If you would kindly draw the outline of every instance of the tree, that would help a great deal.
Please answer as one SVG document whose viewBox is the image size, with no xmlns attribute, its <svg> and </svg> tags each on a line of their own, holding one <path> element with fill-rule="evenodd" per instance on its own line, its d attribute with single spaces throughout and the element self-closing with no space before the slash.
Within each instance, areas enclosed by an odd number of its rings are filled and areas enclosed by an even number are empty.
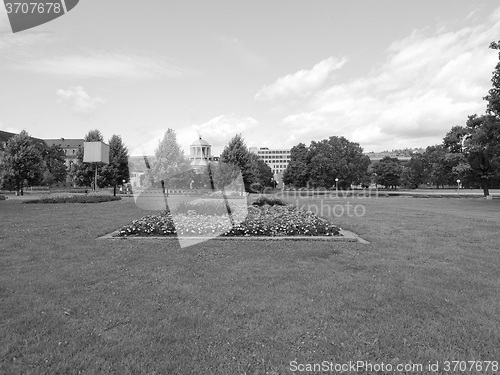
<svg viewBox="0 0 500 375">
<path fill-rule="evenodd" d="M 8 140 L 5 149 L 5 154 L 1 170 L 1 177 L 2 185 L 9 189 L 14 188 L 23 195 L 23 188 L 35 185 L 41 181 L 43 173 L 43 160 L 40 150 L 25 130 Z"/>
<path fill-rule="evenodd" d="M 370 161 L 369 157 L 364 155 L 361 147 L 356 143 L 351 142 L 343 137 L 332 136 L 329 139 L 325 139 L 318 142 L 312 141 L 308 149 L 302 143 L 291 149 L 291 160 L 285 172 L 284 179 L 285 183 L 291 183 L 298 187 L 304 187 L 309 183 L 313 187 L 323 187 L 328 188 L 337 185 L 336 180 L 338 177 L 338 186 L 343 189 L 347 189 L 353 184 L 357 185 L 366 182 Z"/>
<path fill-rule="evenodd" d="M 253 177 L 252 184 L 255 186 L 257 183 L 261 189 L 267 187 L 273 187 L 274 176 L 270 167 L 261 159 L 260 159 L 258 155 L 251 153 L 249 153 L 250 162 L 251 166 L 251 172 Z"/>
<path fill-rule="evenodd" d="M 185 156 L 180 146 L 177 141 L 175 131 L 169 128 L 155 150 L 155 159 L 150 169 L 147 173 L 148 175 L 146 179 L 156 186 L 160 186 L 162 180 L 166 188 L 187 187 L 192 179 L 194 173 L 191 168 L 189 160 Z"/>
<path fill-rule="evenodd" d="M 226 165 L 226 168 L 219 168 L 220 172 L 217 176 L 217 180 L 218 184 L 226 185 L 235 180 L 238 174 L 241 173 L 243 180 L 245 191 L 251 191 L 251 185 L 254 183 L 255 179 L 252 162 L 252 157 L 246 146 L 241 134 L 236 134 L 230 141 L 221 154 L 220 159 L 222 166 Z"/>
<path fill-rule="evenodd" d="M 67 170 L 65 162 L 65 154 L 63 148 L 60 146 L 55 144 L 44 149 L 43 153 L 43 157 L 45 164 L 46 171 L 45 169 L 43 176 L 43 182 L 46 186 L 56 182 L 64 182 L 66 178 L 67 174 Z"/>
<path fill-rule="evenodd" d="M 283 180 L 284 184 L 290 184 L 296 187 L 305 187 L 309 179 L 308 171 L 309 157 L 309 151 L 307 146 L 303 143 L 299 143 L 299 144 L 291 148 L 290 155 L 290 161 L 285 171 L 283 176 Z"/>
<path fill-rule="evenodd" d="M 76 185 L 81 186 L 85 186 L 90 187 L 94 183 L 95 167 L 90 163 L 83 163 L 84 155 L 84 148 L 81 146 L 79 146 L 76 154 L 77 158 L 77 163 L 73 164 L 69 172 L 70 176 Z M 103 142 L 104 138 L 102 134 L 99 130 L 95 129 L 88 132 L 84 138 L 84 142 Z M 103 181 L 101 174 L 102 169 L 102 165 L 98 165 L 98 185 L 102 187 L 104 186 Z"/>
<path fill-rule="evenodd" d="M 124 181 L 129 183 L 130 176 L 128 161 L 129 156 L 127 147 L 123 143 L 121 137 L 117 135 L 113 135 L 109 141 L 109 145 L 110 149 L 109 154 L 109 164 L 105 165 L 102 170 L 103 181 L 105 185 L 112 186 L 113 188 L 113 193 L 116 197 L 116 189 L 118 185 L 122 185 Z"/>
<path fill-rule="evenodd" d="M 484 196 L 488 196 L 490 185 L 498 181 L 500 177 L 500 120 L 495 116 L 487 114 L 481 116 L 473 115 L 469 116 L 466 127 L 454 127 L 445 137 L 443 142 L 445 146 L 454 151 L 456 162 L 455 171 L 460 179 L 471 185 L 476 184 L 482 188 Z M 462 134 L 461 139 L 458 135 Z"/>
<path fill-rule="evenodd" d="M 387 188 L 395 188 L 400 185 L 401 174 L 402 172 L 401 164 L 399 159 L 387 156 L 382 159 L 374 164 L 372 168 L 373 172 L 376 173 L 376 183 L 383 185 Z"/>
<path fill-rule="evenodd" d="M 418 152 L 417 154 L 413 154 L 410 160 L 405 168 L 403 168 L 402 175 L 402 184 L 411 188 L 417 188 L 421 184 L 427 183 L 429 180 L 429 175 L 430 167 L 427 156 Z"/>
<path fill-rule="evenodd" d="M 454 127 L 446 136 L 443 143 L 450 149 L 454 145 L 452 152 L 456 153 L 460 152 L 463 156 L 462 160 L 457 166 L 455 170 L 464 173 L 467 179 L 474 183 L 478 183 L 482 187 L 484 196 L 488 197 L 491 183 L 499 180 L 500 156 L 500 61 L 496 65 L 491 81 L 492 87 L 483 99 L 487 101 L 487 105 L 486 114 L 478 116 L 476 114 L 469 116 L 465 127 Z M 492 42 L 488 48 L 496 50 L 500 50 L 500 42 Z M 500 60 L 500 51 L 498 55 Z"/>
</svg>

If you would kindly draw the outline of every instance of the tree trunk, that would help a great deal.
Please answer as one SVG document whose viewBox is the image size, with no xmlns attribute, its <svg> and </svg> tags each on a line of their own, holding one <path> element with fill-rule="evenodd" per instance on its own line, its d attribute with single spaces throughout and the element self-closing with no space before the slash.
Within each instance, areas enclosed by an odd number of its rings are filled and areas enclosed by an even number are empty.
<svg viewBox="0 0 500 375">
<path fill-rule="evenodd" d="M 116 196 L 116 184 L 114 184 L 113 189 L 113 196 Z"/>
<path fill-rule="evenodd" d="M 483 183 L 482 189 L 483 188 L 484 197 L 490 196 L 489 195 L 489 188 L 488 183 Z"/>
</svg>

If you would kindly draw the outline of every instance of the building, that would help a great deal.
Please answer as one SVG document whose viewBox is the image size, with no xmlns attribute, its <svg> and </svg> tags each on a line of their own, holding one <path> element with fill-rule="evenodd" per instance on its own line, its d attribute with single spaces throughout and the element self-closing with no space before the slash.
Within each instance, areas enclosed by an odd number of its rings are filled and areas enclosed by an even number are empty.
<svg viewBox="0 0 500 375">
<path fill-rule="evenodd" d="M 290 149 L 277 149 L 250 147 L 249 151 L 259 156 L 271 169 L 274 175 L 274 180 L 278 183 L 278 187 L 282 186 L 283 180 L 283 174 L 287 167 L 290 161 Z"/>
<path fill-rule="evenodd" d="M 211 151 L 211 145 L 207 141 L 203 140 L 200 135 L 199 139 L 195 140 L 190 146 L 190 154 L 191 166 L 198 174 L 207 166 L 210 161 L 217 161 L 220 159 L 217 157 L 213 157 Z"/>
<path fill-rule="evenodd" d="M 69 139 L 62 138 L 58 139 L 46 139 L 44 140 L 47 146 L 50 147 L 54 145 L 59 145 L 63 150 L 65 154 L 65 163 L 67 168 L 69 169 L 73 163 L 77 163 L 77 153 L 79 147 L 83 147 L 84 143 L 84 139 Z"/>
</svg>

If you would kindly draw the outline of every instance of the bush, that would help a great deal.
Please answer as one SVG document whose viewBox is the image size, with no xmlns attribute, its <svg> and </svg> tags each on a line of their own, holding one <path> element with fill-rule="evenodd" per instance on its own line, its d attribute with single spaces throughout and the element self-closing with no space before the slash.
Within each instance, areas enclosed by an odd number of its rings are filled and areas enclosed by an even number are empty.
<svg viewBox="0 0 500 375">
<path fill-rule="evenodd" d="M 7 199 L 4 195 L 0 194 L 0 202 L 2 200 L 6 200 Z"/>
<path fill-rule="evenodd" d="M 274 206 L 285 206 L 288 204 L 287 203 L 278 198 L 271 198 L 264 196 L 262 196 L 258 198 L 251 204 L 255 206 L 261 207 L 265 205 Z"/>
<path fill-rule="evenodd" d="M 33 204 L 40 203 L 44 204 L 65 203 L 99 203 L 113 201 L 121 200 L 121 197 L 116 196 L 94 195 L 75 195 L 71 196 L 47 197 L 34 200 L 29 200 L 22 203 L 29 204 Z"/>
</svg>

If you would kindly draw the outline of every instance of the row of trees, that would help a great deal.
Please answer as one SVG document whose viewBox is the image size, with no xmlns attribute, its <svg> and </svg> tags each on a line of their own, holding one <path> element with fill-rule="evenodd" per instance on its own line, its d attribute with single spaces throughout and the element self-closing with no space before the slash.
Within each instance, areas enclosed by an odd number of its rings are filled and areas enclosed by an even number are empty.
<svg viewBox="0 0 500 375">
<path fill-rule="evenodd" d="M 9 190 L 16 190 L 22 194 L 24 188 L 40 184 L 47 185 L 57 182 L 61 182 L 66 179 L 67 171 L 65 165 L 65 156 L 64 151 L 60 146 L 56 145 L 49 147 L 43 142 L 36 142 L 25 130 L 8 140 L 5 146 L 2 164 L 0 164 L 0 189 Z"/>
<path fill-rule="evenodd" d="M 258 191 L 273 184 L 273 174 L 269 166 L 256 155 L 249 151 L 241 134 L 235 135 L 224 149 L 218 163 L 207 162 L 207 168 L 204 168 L 197 173 L 192 169 L 189 159 L 184 155 L 180 146 L 177 141 L 175 131 L 168 129 L 155 151 L 154 160 L 145 160 L 147 170 L 144 179 L 146 185 L 151 186 L 171 188 L 203 187 L 220 189 L 236 180 L 241 172 L 243 188 L 247 191 Z"/>
<path fill-rule="evenodd" d="M 500 186 L 500 52 L 499 60 L 493 72 L 492 87 L 483 99 L 487 101 L 486 113 L 481 115 L 474 114 L 469 116 L 464 126 L 455 126 L 445 135 L 442 144 L 427 147 L 424 153 L 413 155 L 407 166 L 402 166 L 397 159 L 385 158 L 374 166 L 373 171 L 377 176 L 377 182 L 386 185 L 402 185 L 408 187 L 417 187 L 421 184 L 431 184 L 437 186 L 456 185 L 458 179 L 463 186 L 474 188 L 481 187 L 485 196 L 489 195 L 490 186 Z M 489 45 L 491 49 L 500 50 L 500 43 L 494 42 Z"/>
<path fill-rule="evenodd" d="M 128 150 L 119 135 L 114 135 L 108 140 L 109 148 L 109 164 L 99 163 L 97 166 L 97 184 L 99 188 L 108 187 L 113 187 L 114 195 L 116 195 L 116 188 L 124 183 L 130 182 L 130 175 L 128 162 L 129 158 Z M 80 146 L 77 151 L 77 163 L 72 164 L 68 173 L 75 185 L 90 187 L 94 184 L 95 167 L 94 163 L 83 163 L 84 153 L 83 147 Z M 96 129 L 88 132 L 84 138 L 84 142 L 104 142 L 104 138 L 101 132 Z"/>
<path fill-rule="evenodd" d="M 94 167 L 89 163 L 83 163 L 83 147 L 79 147 L 77 154 L 77 162 L 67 169 L 65 161 L 65 153 L 62 147 L 58 145 L 47 146 L 43 141 L 38 141 L 31 137 L 24 129 L 20 134 L 15 135 L 7 141 L 4 151 L 4 157 L 0 169 L 0 189 L 9 190 L 16 190 L 22 194 L 25 187 L 44 185 L 49 186 L 55 183 L 61 183 L 66 181 L 68 176 L 75 185 L 82 186 L 91 186 L 94 180 Z M 128 151 L 119 136 L 113 135 L 109 141 L 110 151 L 109 164 L 102 164 L 98 166 L 98 183 L 99 187 L 113 186 L 116 195 L 116 186 L 129 181 Z M 85 142 L 98 141 L 104 141 L 103 137 L 99 130 L 92 130 L 85 137 Z"/>
<path fill-rule="evenodd" d="M 312 141 L 309 147 L 302 143 L 300 143 L 291 149 L 290 161 L 283 177 L 284 184 L 292 185 L 298 188 L 307 187 L 316 188 L 321 187 L 326 188 L 338 186 L 340 188 L 347 189 L 353 184 L 357 185 L 362 184 L 369 184 L 370 180 L 370 176 L 368 169 L 370 162 L 369 157 L 363 154 L 363 149 L 356 143 L 351 142 L 343 137 L 332 136 L 328 139 L 317 141 Z"/>
</svg>

